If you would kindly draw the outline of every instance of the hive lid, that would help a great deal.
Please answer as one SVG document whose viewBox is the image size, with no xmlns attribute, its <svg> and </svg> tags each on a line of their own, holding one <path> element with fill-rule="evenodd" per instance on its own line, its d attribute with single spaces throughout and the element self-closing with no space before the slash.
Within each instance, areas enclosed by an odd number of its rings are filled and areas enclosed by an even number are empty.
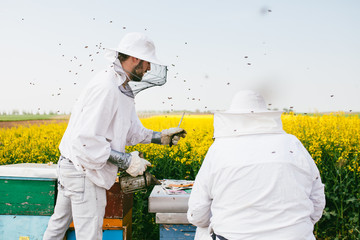
<svg viewBox="0 0 360 240">
<path fill-rule="evenodd" d="M 188 209 L 188 202 L 190 194 L 184 194 L 176 195 L 178 194 L 171 195 L 167 194 L 167 192 L 159 185 L 155 185 L 149 197 L 148 207 L 148 211 L 150 212 L 161 213 L 186 213 Z"/>
<path fill-rule="evenodd" d="M 41 178 L 57 178 L 57 164 L 51 164 L 27 163 L 20 163 L 22 164 L 1 165 L 0 168 L 0 177 L 20 177 Z"/>
</svg>

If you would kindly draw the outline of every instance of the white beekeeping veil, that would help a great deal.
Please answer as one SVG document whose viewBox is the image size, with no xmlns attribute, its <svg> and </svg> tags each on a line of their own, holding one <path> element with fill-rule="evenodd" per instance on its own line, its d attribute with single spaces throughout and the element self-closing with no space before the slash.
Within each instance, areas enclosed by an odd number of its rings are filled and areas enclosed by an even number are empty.
<svg viewBox="0 0 360 240">
<path fill-rule="evenodd" d="M 120 64 L 118 58 L 119 53 L 125 54 L 129 56 L 135 57 L 148 62 L 151 64 L 150 70 L 146 72 L 140 81 L 130 81 L 128 84 L 130 88 L 121 88 L 121 91 L 127 95 L 133 97 L 141 91 L 148 88 L 155 86 L 160 86 L 166 83 L 167 73 L 167 66 L 158 60 L 155 51 L 155 46 L 153 42 L 150 38 L 145 35 L 141 33 L 133 32 L 135 33 L 129 33 L 125 35 L 119 44 L 117 48 L 113 49 L 107 49 L 107 57 L 110 61 L 116 65 Z M 125 73 L 130 77 L 131 73 Z"/>
<path fill-rule="evenodd" d="M 227 111 L 219 112 L 214 112 L 214 138 L 225 137 L 231 137 L 243 135 L 253 134 L 276 133 L 285 133 L 282 127 L 281 115 L 283 111 L 272 111 L 267 109 L 264 98 L 260 94 L 250 90 L 243 90 L 237 92 L 233 98 L 230 107 Z"/>
</svg>

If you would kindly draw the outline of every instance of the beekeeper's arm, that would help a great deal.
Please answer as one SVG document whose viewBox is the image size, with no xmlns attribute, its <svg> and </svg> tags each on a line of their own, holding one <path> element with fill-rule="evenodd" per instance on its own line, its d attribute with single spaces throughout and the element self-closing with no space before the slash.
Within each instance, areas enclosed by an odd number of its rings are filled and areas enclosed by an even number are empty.
<svg viewBox="0 0 360 240">
<path fill-rule="evenodd" d="M 132 117 L 132 122 L 130 130 L 127 139 L 127 145 L 135 145 L 139 143 L 145 143 L 143 144 L 152 143 L 166 145 L 176 145 L 182 136 L 183 139 L 186 135 L 186 131 L 181 128 L 171 128 L 163 130 L 160 132 L 158 132 L 145 128 L 142 124 L 135 112 L 133 112 Z"/>
<path fill-rule="evenodd" d="M 142 174 L 151 163 L 146 160 L 140 156 L 138 150 L 130 153 L 125 153 L 116 151 L 112 149 L 110 153 L 109 162 L 110 162 L 119 167 L 120 170 L 124 170 L 132 176 L 134 177 Z M 126 145 L 135 145 L 139 143 L 150 143 L 153 131 L 145 128 L 141 123 L 137 116 L 135 111 L 133 111 L 130 117 L 131 125 L 127 135 L 126 141 Z"/>
<path fill-rule="evenodd" d="M 134 110 L 131 114 L 130 119 L 131 117 L 131 124 L 128 134 L 127 132 L 126 145 L 129 146 L 135 145 L 141 143 L 146 144 L 151 143 L 151 139 L 153 134 L 153 130 L 148 129 L 143 126 L 134 109 Z"/>
<path fill-rule="evenodd" d="M 210 191 L 212 182 L 210 180 L 210 174 L 207 158 L 210 154 L 208 153 L 196 177 L 194 185 L 192 190 L 190 196 L 188 204 L 187 218 L 189 222 L 198 227 L 208 227 L 210 224 L 211 212 L 211 208 L 212 200 Z"/>
<path fill-rule="evenodd" d="M 322 215 L 323 211 L 325 207 L 325 201 L 324 184 L 322 183 L 319 171 L 314 161 L 311 156 L 305 148 L 301 143 L 299 140 L 298 145 L 302 152 L 308 160 L 309 163 L 311 168 L 312 183 L 312 187 L 310 195 L 310 199 L 313 203 L 314 209 L 314 211 L 310 216 L 312 223 L 314 224 L 319 221 Z"/>
<path fill-rule="evenodd" d="M 115 90 L 105 87 L 91 90 L 86 97 L 86 105 L 82 106 L 81 112 L 84 116 L 83 121 L 79 124 L 80 130 L 73 138 L 73 150 L 83 167 L 90 170 L 100 169 L 104 167 L 108 160 L 119 167 L 122 170 L 126 170 L 130 175 L 135 176 L 143 173 L 143 172 L 150 163 L 139 157 L 137 152 L 131 153 L 122 153 L 111 149 L 110 144 L 111 139 L 106 139 L 108 127 L 114 116 L 117 108 L 117 102 L 112 100 L 118 95 L 117 89 Z"/>
<path fill-rule="evenodd" d="M 110 155 L 108 161 L 117 166 L 118 166 L 120 170 L 124 170 L 129 174 L 134 177 L 140 175 L 142 175 L 146 168 L 151 165 L 151 163 L 141 157 L 140 156 L 138 151 L 135 151 L 130 153 L 126 153 L 120 152 L 113 150 L 111 150 Z"/>
<path fill-rule="evenodd" d="M 323 211 L 325 207 L 325 203 L 324 184 L 322 183 L 318 169 L 314 169 L 313 181 L 312 190 L 310 195 L 310 199 L 313 203 L 314 207 L 314 211 L 311 215 L 311 220 L 314 224 L 319 221 L 323 213 Z"/>
</svg>

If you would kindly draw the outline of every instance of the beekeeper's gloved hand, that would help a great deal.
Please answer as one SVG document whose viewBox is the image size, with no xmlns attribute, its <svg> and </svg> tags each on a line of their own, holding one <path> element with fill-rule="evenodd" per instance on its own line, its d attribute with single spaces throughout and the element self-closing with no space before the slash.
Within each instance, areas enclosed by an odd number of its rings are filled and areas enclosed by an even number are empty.
<svg viewBox="0 0 360 240">
<path fill-rule="evenodd" d="M 144 159 L 139 156 L 139 152 L 137 151 L 133 151 L 135 152 L 131 152 L 131 162 L 129 168 L 125 171 L 129 174 L 134 177 L 138 176 L 143 174 L 147 167 L 147 166 L 151 166 L 151 163 Z"/>
<path fill-rule="evenodd" d="M 181 137 L 184 138 L 186 137 L 186 132 L 184 129 L 180 128 L 171 128 L 167 129 L 161 131 L 163 132 L 155 132 L 154 130 L 151 142 L 159 144 L 172 146 L 177 144 Z"/>
<path fill-rule="evenodd" d="M 138 151 L 135 151 L 131 153 L 127 153 L 119 152 L 111 149 L 110 156 L 108 160 L 108 161 L 115 165 L 119 167 L 120 170 L 126 170 L 127 173 L 134 177 L 143 174 L 147 167 L 151 165 L 148 161 L 140 157 Z"/>
</svg>

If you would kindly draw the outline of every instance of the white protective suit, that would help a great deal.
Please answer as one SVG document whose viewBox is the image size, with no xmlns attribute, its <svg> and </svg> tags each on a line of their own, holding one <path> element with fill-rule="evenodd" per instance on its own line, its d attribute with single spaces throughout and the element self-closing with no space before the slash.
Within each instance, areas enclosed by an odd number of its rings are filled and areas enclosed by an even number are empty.
<svg viewBox="0 0 360 240">
<path fill-rule="evenodd" d="M 154 131 L 144 128 L 136 114 L 133 98 L 127 96 L 120 91 L 119 86 L 124 83 L 126 76 L 118 59 L 112 68 L 103 71 L 96 75 L 83 92 L 75 105 L 66 131 L 60 144 L 61 157 L 58 165 L 59 181 L 59 189 L 55 211 L 50 220 L 43 239 L 60 240 L 64 235 L 72 220 L 74 221 L 77 240 L 102 239 L 102 226 L 106 203 L 106 190 L 114 184 L 118 171 L 118 167 L 108 162 L 111 149 L 121 152 L 125 152 L 125 146 L 141 143 L 150 143 Z"/>
<path fill-rule="evenodd" d="M 87 177 L 98 186 L 108 189 L 114 184 L 117 175 L 118 167 L 111 163 L 107 162 L 111 149 L 121 152 L 125 152 L 125 145 L 135 145 L 139 143 L 150 143 L 153 131 L 145 128 L 141 123 L 136 113 L 134 99 L 123 94 L 119 88 L 126 79 L 126 75 L 120 64 L 119 60 L 116 60 L 114 67 L 103 71 L 96 75 L 81 95 L 73 110 L 68 126 L 60 144 L 60 152 L 65 157 L 71 159 L 78 171 L 85 171 Z"/>
<path fill-rule="evenodd" d="M 313 160 L 301 143 L 295 136 L 287 134 L 283 131 L 280 117 L 282 113 L 254 113 L 240 114 L 214 113 L 214 142 L 210 148 L 197 175 L 189 201 L 188 220 L 200 230 L 208 229 L 208 238 L 211 231 L 227 239 L 266 240 L 286 240 L 315 239 L 313 233 L 313 226 L 320 218 L 325 205 L 324 186 L 321 181 L 319 172 Z M 201 235 L 199 230 L 196 236 Z"/>
</svg>

